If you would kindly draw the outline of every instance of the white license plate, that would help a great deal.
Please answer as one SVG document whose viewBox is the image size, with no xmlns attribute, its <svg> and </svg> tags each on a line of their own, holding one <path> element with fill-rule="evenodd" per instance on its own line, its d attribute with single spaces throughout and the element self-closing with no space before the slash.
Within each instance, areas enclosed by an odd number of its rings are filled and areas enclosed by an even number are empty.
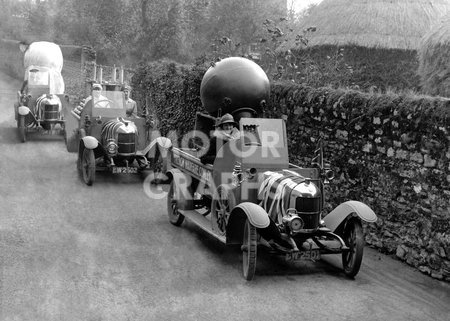
<svg viewBox="0 0 450 321">
<path fill-rule="evenodd" d="M 301 251 L 289 253 L 286 254 L 286 260 L 289 261 L 304 260 L 308 260 L 315 261 L 320 260 L 320 251 L 317 249 L 312 249 L 314 250 Z"/>
<path fill-rule="evenodd" d="M 112 169 L 112 173 L 115 174 L 122 174 L 120 173 L 130 174 L 137 173 L 137 167 L 113 167 Z"/>
</svg>

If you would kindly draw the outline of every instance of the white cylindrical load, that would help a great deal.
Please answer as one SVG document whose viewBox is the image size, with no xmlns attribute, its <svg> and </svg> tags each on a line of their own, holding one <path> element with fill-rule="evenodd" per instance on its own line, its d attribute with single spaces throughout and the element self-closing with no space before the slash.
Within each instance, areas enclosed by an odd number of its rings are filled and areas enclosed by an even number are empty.
<svg viewBox="0 0 450 321">
<path fill-rule="evenodd" d="M 28 76 L 28 70 L 34 66 L 50 68 L 50 94 L 64 94 L 65 86 L 61 73 L 63 65 L 63 56 L 60 47 L 54 43 L 42 41 L 40 42 L 34 42 L 30 44 L 24 53 L 24 61 L 25 75 L 24 79 L 27 80 Z"/>
<path fill-rule="evenodd" d="M 47 67 L 59 72 L 63 71 L 62 70 L 63 64 L 63 57 L 62 52 L 59 46 L 54 43 L 42 41 L 43 42 L 34 42 L 29 45 L 24 54 L 24 67 L 25 69 L 31 65 Z"/>
</svg>

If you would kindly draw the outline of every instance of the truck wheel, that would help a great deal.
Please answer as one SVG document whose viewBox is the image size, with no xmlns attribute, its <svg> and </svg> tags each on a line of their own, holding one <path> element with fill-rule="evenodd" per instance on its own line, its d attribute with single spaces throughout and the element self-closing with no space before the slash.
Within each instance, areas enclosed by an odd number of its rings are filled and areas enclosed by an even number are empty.
<svg viewBox="0 0 450 321">
<path fill-rule="evenodd" d="M 243 266 L 243 275 L 245 279 L 249 281 L 253 279 L 255 272 L 256 267 L 257 251 L 257 231 L 255 227 L 250 223 L 247 218 L 244 228 L 243 239 L 243 243 L 241 247 L 242 252 Z"/>
<path fill-rule="evenodd" d="M 95 159 L 94 151 L 89 149 L 85 148 L 82 153 L 81 166 L 82 176 L 85 183 L 89 186 L 91 186 L 95 180 L 95 174 L 96 170 Z"/>
<path fill-rule="evenodd" d="M 226 234 L 226 229 L 231 212 L 236 205 L 235 197 L 231 189 L 226 185 L 220 185 L 217 189 L 213 200 L 212 213 L 213 227 L 222 235 Z"/>
<path fill-rule="evenodd" d="M 172 180 L 167 197 L 167 206 L 168 214 L 170 222 L 171 223 L 176 226 L 180 226 L 183 222 L 184 220 L 184 216 L 178 212 L 178 195 L 175 180 Z"/>
<path fill-rule="evenodd" d="M 17 123 L 18 127 L 19 138 L 22 143 L 26 142 L 26 131 L 25 120 L 25 116 L 20 115 L 19 114 Z"/>
<path fill-rule="evenodd" d="M 360 221 L 355 219 L 350 219 L 347 223 L 345 227 L 343 235 L 343 239 L 349 250 L 342 253 L 342 261 L 344 272 L 348 277 L 353 278 L 359 271 L 361 264 L 363 255 L 364 245 L 364 239 L 363 235 L 362 228 Z"/>
</svg>

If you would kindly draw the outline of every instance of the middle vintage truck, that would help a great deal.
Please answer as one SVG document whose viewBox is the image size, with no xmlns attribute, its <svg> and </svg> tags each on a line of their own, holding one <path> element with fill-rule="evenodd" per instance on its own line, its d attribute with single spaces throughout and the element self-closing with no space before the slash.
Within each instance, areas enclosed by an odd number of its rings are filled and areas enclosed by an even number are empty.
<svg viewBox="0 0 450 321">
<path fill-rule="evenodd" d="M 120 69 L 118 78 L 116 68 L 113 69 L 111 79 L 108 81 L 103 78 L 103 67 L 94 66 L 94 72 L 93 79 L 86 80 L 86 91 L 89 95 L 66 114 L 66 146 L 68 151 L 77 153 L 77 168 L 80 178 L 86 185 L 91 186 L 95 181 L 97 172 L 116 174 L 139 174 L 148 168 L 151 155 L 151 135 L 152 121 L 146 117 L 145 109 L 138 115 L 128 115 L 124 91 L 124 69 Z"/>
<path fill-rule="evenodd" d="M 266 73 L 253 61 L 239 57 L 230 57 L 217 62 L 206 71 L 201 83 L 200 94 L 202 103 L 207 113 L 197 112 L 193 135 L 184 140 L 188 144 L 180 147 L 163 136 L 154 141 L 163 158 L 164 172 L 170 184 L 167 200 L 168 218 L 173 225 L 180 226 L 186 218 L 220 241 L 228 245 L 241 245 L 243 274 L 245 280 L 252 280 L 255 274 L 258 248 L 268 249 L 270 253 L 284 256 L 288 261 L 303 260 L 317 261 L 325 254 L 337 254 L 342 256 L 342 265 L 345 275 L 352 278 L 359 272 L 365 244 L 362 225 L 363 221 L 370 223 L 377 221 L 377 216 L 369 206 L 356 200 L 349 200 L 339 205 L 327 214 L 324 210 L 325 186 L 334 178 L 333 170 L 324 165 L 323 146 L 319 143 L 309 167 L 301 167 L 289 162 L 288 144 L 285 120 L 260 118 L 270 94 L 270 85 Z M 211 164 L 201 162 L 201 158 L 208 148 L 208 140 L 219 118 L 226 113 L 231 114 L 238 125 L 240 136 L 217 146 L 217 155 Z"/>
</svg>

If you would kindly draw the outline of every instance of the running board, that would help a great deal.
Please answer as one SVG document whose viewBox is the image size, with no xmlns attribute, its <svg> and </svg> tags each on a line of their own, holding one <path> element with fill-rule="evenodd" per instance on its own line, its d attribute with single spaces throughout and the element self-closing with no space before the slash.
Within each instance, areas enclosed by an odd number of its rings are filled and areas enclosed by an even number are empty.
<svg viewBox="0 0 450 321">
<path fill-rule="evenodd" d="M 187 218 L 207 233 L 223 243 L 226 243 L 226 237 L 223 235 L 217 235 L 212 229 L 211 224 L 211 220 L 202 215 L 203 214 L 196 210 L 182 210 L 178 209 L 178 212 Z"/>
</svg>

